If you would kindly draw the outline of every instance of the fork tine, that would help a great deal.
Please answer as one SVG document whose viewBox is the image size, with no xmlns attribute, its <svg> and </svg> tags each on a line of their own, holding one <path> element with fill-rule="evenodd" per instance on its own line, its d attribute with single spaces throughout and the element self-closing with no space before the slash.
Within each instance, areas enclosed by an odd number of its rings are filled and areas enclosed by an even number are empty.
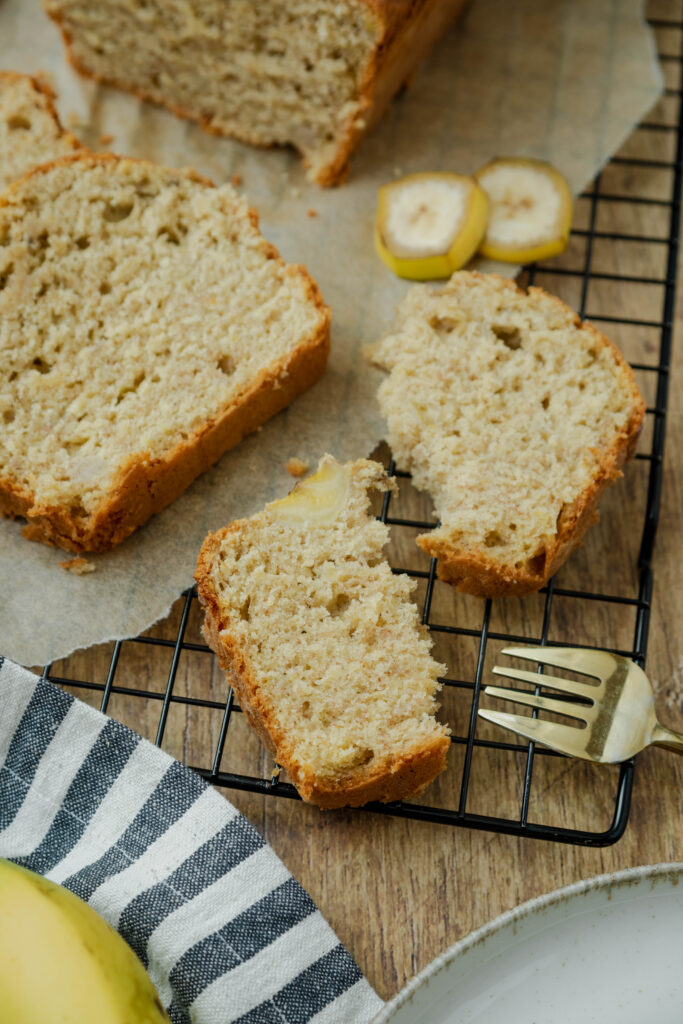
<svg viewBox="0 0 683 1024">
<path fill-rule="evenodd" d="M 534 645 L 527 647 L 511 647 L 503 649 L 502 653 L 509 656 L 534 661 L 539 663 L 604 679 L 610 676 L 618 665 L 623 663 L 630 665 L 629 660 L 602 650 L 568 647 L 551 647 Z"/>
<path fill-rule="evenodd" d="M 585 751 L 585 738 L 589 730 L 583 730 L 570 726 L 553 723 L 520 715 L 480 709 L 478 713 L 481 717 L 497 725 L 507 729 L 529 740 L 540 743 L 561 753 L 586 759 L 593 760 Z"/>
<path fill-rule="evenodd" d="M 501 666 L 494 666 L 492 670 L 494 674 L 505 677 L 551 688 L 593 700 L 601 693 L 600 687 L 593 684 L 586 684 L 562 678 L 551 676 L 530 671 L 508 668 Z"/>
<path fill-rule="evenodd" d="M 529 706 L 537 709 L 559 714 L 587 722 L 595 715 L 593 706 L 578 705 L 573 702 L 539 696 L 529 692 L 494 686 L 487 686 L 484 691 L 487 695 Z"/>
</svg>

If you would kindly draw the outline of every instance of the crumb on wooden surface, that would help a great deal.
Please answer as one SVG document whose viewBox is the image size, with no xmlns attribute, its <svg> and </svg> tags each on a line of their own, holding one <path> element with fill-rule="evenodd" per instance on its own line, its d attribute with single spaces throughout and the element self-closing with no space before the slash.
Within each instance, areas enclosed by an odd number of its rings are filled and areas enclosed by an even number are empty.
<svg viewBox="0 0 683 1024">
<path fill-rule="evenodd" d="M 60 567 L 76 575 L 83 575 L 96 571 L 96 565 L 81 556 L 58 563 Z"/>
<path fill-rule="evenodd" d="M 231 178 L 232 185 L 235 187 L 240 187 L 243 183 L 243 176 L 239 173 L 234 173 Z"/>
<path fill-rule="evenodd" d="M 317 212 L 314 208 L 309 208 L 307 211 L 307 215 L 309 218 L 313 218 L 317 217 L 318 213 Z"/>
<path fill-rule="evenodd" d="M 272 768 L 271 776 L 274 781 L 278 780 L 281 773 L 281 767 L 277 764 Z"/>
<path fill-rule="evenodd" d="M 294 477 L 300 477 L 308 470 L 309 466 L 307 462 L 295 457 L 293 457 L 287 460 L 286 467 L 287 471 Z"/>
<path fill-rule="evenodd" d="M 102 133 L 99 137 L 99 144 L 103 146 L 109 146 L 114 140 L 114 135 L 110 133 Z"/>
</svg>

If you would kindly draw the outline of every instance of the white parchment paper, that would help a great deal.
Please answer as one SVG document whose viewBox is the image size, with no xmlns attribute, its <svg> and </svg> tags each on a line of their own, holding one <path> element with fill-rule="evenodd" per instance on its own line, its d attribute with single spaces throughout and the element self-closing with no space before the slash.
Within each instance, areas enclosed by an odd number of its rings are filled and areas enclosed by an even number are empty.
<svg viewBox="0 0 683 1024">
<path fill-rule="evenodd" d="M 178 594 L 191 583 L 197 554 L 207 532 L 254 511 L 293 485 L 284 463 L 294 455 L 313 465 L 326 450 L 343 459 L 366 456 L 383 436 L 383 427 L 374 398 L 379 376 L 361 357 L 360 346 L 382 334 L 408 285 L 394 277 L 374 255 L 372 237 L 377 187 L 397 175 L 422 170 L 451 170 L 469 174 L 495 155 L 530 155 L 550 160 L 564 172 L 575 191 L 581 190 L 661 94 L 661 78 L 651 33 L 643 21 L 641 0 L 471 0 L 463 17 L 442 41 L 355 157 L 349 182 L 339 189 L 323 190 L 306 182 L 297 156 L 285 150 L 262 151 L 205 134 L 198 127 L 119 92 L 79 78 L 67 64 L 57 30 L 42 12 L 40 0 L 0 0 L 0 68 L 51 74 L 61 116 L 87 144 L 176 166 L 192 166 L 218 183 L 240 174 L 248 200 L 260 210 L 262 230 L 288 260 L 307 264 L 333 311 L 332 352 L 327 374 L 318 385 L 219 462 L 170 507 L 116 549 L 90 558 L 97 570 L 79 578 L 57 566 L 68 554 L 21 538 L 19 523 L 0 520 L 0 652 L 25 665 L 45 664 L 83 646 L 138 633 L 164 615 Z M 114 136 L 104 147 L 101 135 Z"/>
</svg>

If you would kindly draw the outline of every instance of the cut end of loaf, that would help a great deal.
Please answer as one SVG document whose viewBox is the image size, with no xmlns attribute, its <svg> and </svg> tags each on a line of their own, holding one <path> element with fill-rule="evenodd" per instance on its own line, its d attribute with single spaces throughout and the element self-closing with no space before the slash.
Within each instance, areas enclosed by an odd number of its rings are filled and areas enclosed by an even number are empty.
<svg viewBox="0 0 683 1024">
<path fill-rule="evenodd" d="M 329 346 L 329 312 L 304 268 L 285 265 L 257 230 L 257 217 L 230 186 L 216 188 L 192 172 L 165 169 L 146 162 L 89 154 L 62 159 L 40 167 L 9 188 L 0 203 L 0 514 L 27 518 L 26 536 L 78 552 L 103 550 L 117 543 L 180 494 L 206 468 L 317 380 L 324 370 Z"/>
<path fill-rule="evenodd" d="M 290 777 L 303 798 L 322 807 L 357 806 L 374 800 L 387 801 L 418 795 L 443 768 L 449 747 L 448 730 L 434 719 L 441 667 L 430 657 L 430 640 L 409 597 L 413 585 L 407 576 L 395 576 L 381 554 L 388 528 L 369 514 L 370 492 L 390 485 L 382 466 L 365 460 L 342 465 L 327 456 L 316 474 L 297 486 L 289 497 L 272 503 L 261 512 L 208 537 L 201 551 L 196 576 L 199 596 L 205 610 L 204 634 L 227 674 L 247 718 Z"/>
<path fill-rule="evenodd" d="M 327 187 L 343 181 L 351 154 L 367 130 L 378 120 L 390 100 L 462 8 L 465 0 L 271 0 L 267 2 L 206 4 L 205 0 L 189 0 L 171 10 L 160 0 L 125 5 L 118 0 L 47 0 L 46 9 L 62 31 L 71 61 L 80 72 L 164 106 L 180 116 L 192 118 L 208 131 L 262 146 L 294 146 L 303 156 L 309 179 Z"/>
<path fill-rule="evenodd" d="M 591 325 L 583 322 L 559 300 L 535 287 L 523 292 L 512 282 L 496 276 L 460 271 L 442 288 L 413 287 L 402 302 L 392 331 L 374 347 L 370 357 L 390 374 L 379 389 L 380 404 L 388 423 L 388 439 L 400 468 L 410 471 L 417 487 L 430 491 L 441 526 L 417 539 L 424 551 L 438 559 L 438 576 L 464 592 L 486 597 L 529 593 L 539 589 L 578 545 L 589 526 L 598 520 L 597 506 L 604 489 L 621 475 L 621 467 L 634 454 L 645 408 L 630 368 L 612 343 Z"/>
<path fill-rule="evenodd" d="M 296 0 L 271 0 L 267 3 L 210 5 L 192 0 L 172 15 L 161 2 L 125 6 L 116 0 L 103 0 L 95 5 L 84 0 L 50 0 L 46 8 L 62 29 L 72 61 L 80 71 L 165 106 L 180 115 L 198 120 L 206 130 L 263 146 L 292 145 L 303 155 L 311 179 L 321 184 L 334 184 L 343 178 L 350 150 L 363 130 L 363 116 L 368 106 L 367 87 L 373 59 L 383 34 L 383 23 L 366 3 L 355 0 Z"/>
</svg>

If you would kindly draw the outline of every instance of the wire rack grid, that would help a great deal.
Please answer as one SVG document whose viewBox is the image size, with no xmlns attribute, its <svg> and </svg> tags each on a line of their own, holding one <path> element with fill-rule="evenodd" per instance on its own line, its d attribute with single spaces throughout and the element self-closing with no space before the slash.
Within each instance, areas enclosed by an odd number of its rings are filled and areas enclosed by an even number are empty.
<svg viewBox="0 0 683 1024">
<path fill-rule="evenodd" d="M 386 495 L 378 514 L 392 529 L 389 557 L 395 572 L 407 572 L 415 579 L 422 618 L 433 634 L 436 656 L 450 666 L 443 682 L 443 713 L 453 729 L 449 767 L 419 801 L 369 805 L 351 814 L 373 812 L 443 824 L 593 846 L 614 844 L 626 828 L 634 775 L 634 761 L 609 769 L 572 762 L 550 751 L 514 739 L 477 718 L 482 688 L 503 645 L 528 643 L 597 645 L 645 663 L 653 583 L 651 564 L 659 511 L 678 254 L 683 156 L 681 69 L 683 61 L 683 17 L 651 17 L 667 85 L 661 101 L 578 201 L 569 247 L 560 258 L 525 269 L 524 280 L 557 293 L 583 316 L 606 328 L 630 361 L 649 406 L 639 452 L 623 483 L 605 496 L 602 526 L 590 531 L 585 545 L 537 596 L 493 601 L 461 596 L 436 578 L 436 563 L 420 553 L 414 543 L 415 533 L 435 527 L 428 500 L 419 495 L 385 452 L 388 471 L 398 479 L 398 496 Z M 240 709 L 199 633 L 200 614 L 194 590 L 187 590 L 167 621 L 143 635 L 111 644 L 107 678 L 93 679 L 86 652 L 45 668 L 43 675 L 125 722 L 188 763 L 213 785 L 298 800 L 296 790 L 279 772 L 246 727 Z M 580 798 L 561 805 L 544 797 L 560 772 Z M 643 528 L 635 538 L 632 526 L 636 513 Z"/>
</svg>

